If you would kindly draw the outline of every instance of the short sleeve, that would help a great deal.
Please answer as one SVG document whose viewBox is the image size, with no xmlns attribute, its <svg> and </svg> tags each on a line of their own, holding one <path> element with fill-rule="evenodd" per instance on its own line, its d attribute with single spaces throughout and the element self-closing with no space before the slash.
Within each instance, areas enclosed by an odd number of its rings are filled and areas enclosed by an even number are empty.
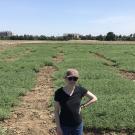
<svg viewBox="0 0 135 135">
<path fill-rule="evenodd" d="M 82 87 L 80 87 L 81 89 L 81 96 L 84 97 L 84 96 L 87 92 L 88 90 L 86 88 Z"/>
</svg>

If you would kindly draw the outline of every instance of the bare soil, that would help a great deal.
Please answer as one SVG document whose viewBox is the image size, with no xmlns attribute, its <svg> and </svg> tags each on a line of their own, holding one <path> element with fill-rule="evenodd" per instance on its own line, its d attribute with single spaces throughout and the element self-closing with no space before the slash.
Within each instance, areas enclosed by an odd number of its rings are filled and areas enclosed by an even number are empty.
<svg viewBox="0 0 135 135">
<path fill-rule="evenodd" d="M 40 69 L 40 71 L 41 72 L 37 73 L 37 82 L 35 88 L 34 87 L 31 91 L 27 92 L 25 96 L 21 97 L 20 96 L 21 102 L 22 103 L 18 106 L 17 107 L 15 106 L 12 113 L 11 112 L 11 116 L 9 119 L 5 119 L 3 123 L 2 124 L 3 129 L 5 130 L 8 135 L 56 135 L 56 126 L 54 117 L 54 113 L 52 109 L 51 107 L 50 109 L 50 102 L 53 96 L 54 96 L 52 76 L 51 76 L 56 69 L 54 67 L 50 66 L 45 66 L 44 68 Z M 54 57 L 53 56 L 53 61 L 57 63 L 61 62 L 63 60 L 63 56 L 61 53 Z"/>
<path fill-rule="evenodd" d="M 123 70 L 118 68 L 117 65 L 118 64 L 114 61 L 105 57 L 103 54 L 92 52 L 88 52 L 92 54 L 93 54 L 97 57 L 105 61 L 104 62 L 103 64 L 107 66 L 109 66 L 114 69 L 117 70 L 122 77 L 130 80 L 135 81 L 135 72 L 131 72 L 123 69 Z"/>
<path fill-rule="evenodd" d="M 15 108 L 11 115 L 10 119 L 6 119 L 3 124 L 4 129 L 6 129 L 8 134 L 11 135 L 55 135 L 55 129 L 54 116 L 53 111 L 50 111 L 50 101 L 53 95 L 53 87 L 51 75 L 55 70 L 53 67 L 49 66 L 41 69 L 39 73 L 37 75 L 37 83 L 35 87 L 29 93 L 28 91 L 24 97 L 22 97 L 22 102 L 19 106 L 15 107 Z"/>
<path fill-rule="evenodd" d="M 55 68 L 50 66 L 45 66 L 47 67 L 43 67 L 37 75 L 37 83 L 35 87 L 31 91 L 27 92 L 25 96 L 21 97 L 20 97 L 22 101 L 20 105 L 14 107 L 13 112 L 11 112 L 11 116 L 9 119 L 5 119 L 3 123 L 2 122 L 2 127 L 6 130 L 8 135 L 56 135 L 56 127 L 54 118 L 54 114 L 52 108 L 50 108 L 50 102 L 52 98 L 54 93 L 53 88 L 53 83 L 52 78 L 51 76 L 56 69 Z M 17 44 L 21 44 L 23 42 L 12 43 L 8 41 L 10 43 L 1 43 L 0 41 L 0 51 L 4 50 L 9 47 L 13 47 L 17 45 Z M 53 57 L 53 60 L 57 63 L 58 63 L 64 60 L 61 52 L 60 55 L 56 56 Z M 94 54 L 103 59 L 105 59 L 106 63 L 110 66 L 112 65 L 112 61 L 110 61 L 103 56 L 96 54 Z M 100 133 L 94 132 L 86 132 L 85 135 L 100 135 Z M 102 133 L 105 135 L 116 135 L 118 134 L 115 132 L 110 131 L 109 133 Z M 122 132 L 117 135 L 125 135 L 127 134 Z M 123 74 L 127 74 L 129 73 L 125 73 Z"/>
<path fill-rule="evenodd" d="M 6 45 L 4 44 L 11 45 L 19 44 L 30 43 L 55 43 L 53 44 L 60 43 L 74 43 L 87 44 L 91 45 L 95 44 L 102 45 L 107 45 L 111 44 L 116 45 L 125 45 L 123 44 L 130 45 L 135 45 L 135 41 L 105 41 L 91 40 L 76 40 L 62 41 L 54 41 L 40 40 L 0 40 L 0 45 Z"/>
<path fill-rule="evenodd" d="M 126 70 L 120 70 L 120 73 L 125 77 L 131 80 L 135 81 L 135 72 L 130 72 Z"/>
</svg>

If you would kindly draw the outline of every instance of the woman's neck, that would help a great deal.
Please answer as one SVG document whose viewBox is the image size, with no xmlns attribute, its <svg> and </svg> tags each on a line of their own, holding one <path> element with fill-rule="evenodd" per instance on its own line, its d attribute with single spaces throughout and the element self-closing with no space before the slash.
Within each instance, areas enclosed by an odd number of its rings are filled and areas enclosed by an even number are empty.
<svg viewBox="0 0 135 135">
<path fill-rule="evenodd" d="M 65 85 L 65 88 L 64 86 L 65 90 L 69 91 L 73 91 L 75 89 L 75 85 Z"/>
</svg>

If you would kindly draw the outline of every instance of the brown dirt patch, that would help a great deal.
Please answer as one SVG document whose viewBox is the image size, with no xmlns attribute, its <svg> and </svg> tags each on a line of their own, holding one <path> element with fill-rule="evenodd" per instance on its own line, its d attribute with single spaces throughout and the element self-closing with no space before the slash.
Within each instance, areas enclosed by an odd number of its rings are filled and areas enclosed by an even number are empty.
<svg viewBox="0 0 135 135">
<path fill-rule="evenodd" d="M 12 46 L 7 44 L 3 45 L 4 44 L 0 44 L 0 52 L 5 50 L 11 47 L 15 47 L 17 45 L 12 45 Z"/>
<path fill-rule="evenodd" d="M 37 75 L 37 83 L 35 87 L 31 91 L 27 92 L 25 96 L 19 98 L 22 100 L 21 104 L 16 107 L 15 106 L 12 113 L 11 111 L 11 115 L 9 119 L 5 119 L 3 123 L 1 125 L 8 135 L 55 135 L 56 133 L 56 126 L 54 118 L 54 113 L 50 107 L 50 102 L 54 93 L 53 88 L 53 84 L 51 75 L 56 69 L 50 66 L 45 66 L 47 67 L 42 68 L 38 74 Z M 53 57 L 53 61 L 57 63 L 61 62 L 63 59 L 63 54 L 58 54 L 54 59 Z"/>
<path fill-rule="evenodd" d="M 135 132 L 129 129 L 125 129 L 117 130 L 118 131 L 110 129 L 109 129 L 95 128 L 93 129 L 85 129 L 85 134 L 83 135 L 133 135 L 134 133 Z"/>
<path fill-rule="evenodd" d="M 130 72 L 126 70 L 120 70 L 120 73 L 125 77 L 128 79 L 133 80 L 135 80 L 135 72 Z"/>
<path fill-rule="evenodd" d="M 54 116 L 53 112 L 51 112 L 49 107 L 50 101 L 53 95 L 53 87 L 51 75 L 55 70 L 53 67 L 49 66 L 41 69 L 39 73 L 37 75 L 37 85 L 32 90 L 32 91 L 26 93 L 26 96 L 22 97 L 22 102 L 17 108 L 16 106 L 13 112 L 12 111 L 11 117 L 10 119 L 4 120 L 3 127 L 8 131 L 6 132 L 10 135 L 55 135 L 55 129 Z"/>
<path fill-rule="evenodd" d="M 125 45 L 123 44 L 130 45 L 135 45 L 135 41 L 105 41 L 91 40 L 76 40 L 62 41 L 54 41 L 40 40 L 0 40 L 0 45 L 3 44 L 7 44 L 11 45 L 16 44 L 33 43 L 55 43 L 53 44 L 60 43 L 71 43 L 80 44 L 78 43 L 82 44 L 86 44 L 93 45 L 93 44 L 100 45 L 111 45 L 109 44 L 113 45 L 111 44 L 116 45 Z"/>
<path fill-rule="evenodd" d="M 64 58 L 63 54 L 61 54 L 51 57 L 53 58 L 53 62 L 54 60 L 57 64 L 58 63 L 64 60 Z"/>
<path fill-rule="evenodd" d="M 131 72 L 123 69 L 119 69 L 117 64 L 116 61 L 106 58 L 103 54 L 92 52 L 91 51 L 88 53 L 91 53 L 95 55 L 97 57 L 103 60 L 105 62 L 103 64 L 107 66 L 109 66 L 114 69 L 118 71 L 119 74 L 120 72 L 120 75 L 124 78 L 135 81 L 135 72 Z"/>
<path fill-rule="evenodd" d="M 24 51 L 26 52 L 21 53 L 18 55 L 15 54 L 11 56 L 8 56 L 2 59 L 3 61 L 8 62 L 13 62 L 20 59 L 22 57 L 32 52 L 29 50 Z"/>
<path fill-rule="evenodd" d="M 15 57 L 7 57 L 3 60 L 6 62 L 12 62 L 17 60 L 19 58 Z"/>
</svg>

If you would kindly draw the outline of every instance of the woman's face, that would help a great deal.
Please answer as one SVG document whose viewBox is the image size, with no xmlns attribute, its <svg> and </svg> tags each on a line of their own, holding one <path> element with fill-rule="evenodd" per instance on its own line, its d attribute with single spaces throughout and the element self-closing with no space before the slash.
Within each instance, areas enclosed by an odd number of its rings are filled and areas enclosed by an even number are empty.
<svg viewBox="0 0 135 135">
<path fill-rule="evenodd" d="M 72 86 L 76 85 L 77 81 L 78 81 L 78 77 L 74 76 L 69 76 L 71 77 L 65 77 L 65 80 L 68 85 L 72 85 Z"/>
</svg>

